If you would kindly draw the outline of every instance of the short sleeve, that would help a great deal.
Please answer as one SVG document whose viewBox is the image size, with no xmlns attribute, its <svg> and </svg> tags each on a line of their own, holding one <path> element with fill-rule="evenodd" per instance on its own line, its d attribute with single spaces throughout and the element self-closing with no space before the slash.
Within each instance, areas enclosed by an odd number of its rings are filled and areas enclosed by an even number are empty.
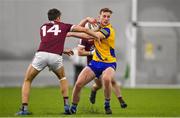
<svg viewBox="0 0 180 118">
<path fill-rule="evenodd" d="M 108 28 L 102 28 L 100 31 L 107 39 L 110 35 L 110 29 Z"/>
</svg>

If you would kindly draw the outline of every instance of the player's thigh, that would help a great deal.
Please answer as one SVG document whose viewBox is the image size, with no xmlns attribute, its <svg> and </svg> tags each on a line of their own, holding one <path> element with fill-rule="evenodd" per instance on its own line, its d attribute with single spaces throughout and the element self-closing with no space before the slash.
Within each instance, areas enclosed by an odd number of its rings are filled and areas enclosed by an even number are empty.
<svg viewBox="0 0 180 118">
<path fill-rule="evenodd" d="M 95 78 L 94 81 L 97 86 L 102 86 L 102 82 L 100 78 Z"/>
<path fill-rule="evenodd" d="M 65 71 L 63 66 L 61 66 L 61 67 L 55 70 L 52 71 L 55 73 L 59 80 L 63 78 L 64 76 L 65 78 Z"/>
<path fill-rule="evenodd" d="M 82 86 L 86 85 L 88 83 L 94 79 L 95 75 L 93 71 L 87 66 L 81 71 L 81 72 L 78 77 L 77 82 L 76 80 L 76 84 L 78 84 Z"/>
<path fill-rule="evenodd" d="M 102 76 L 102 80 L 107 79 L 108 79 L 112 80 L 115 76 L 115 70 L 113 68 L 109 67 L 103 71 Z"/>
<path fill-rule="evenodd" d="M 40 71 L 39 72 L 36 68 L 35 69 L 32 65 L 31 63 L 28 67 L 28 68 L 25 75 L 25 80 L 30 80 L 31 81 L 37 76 Z"/>
<path fill-rule="evenodd" d="M 117 83 L 117 82 L 114 77 L 113 79 L 112 77 L 111 81 L 112 85 L 116 85 Z"/>
</svg>

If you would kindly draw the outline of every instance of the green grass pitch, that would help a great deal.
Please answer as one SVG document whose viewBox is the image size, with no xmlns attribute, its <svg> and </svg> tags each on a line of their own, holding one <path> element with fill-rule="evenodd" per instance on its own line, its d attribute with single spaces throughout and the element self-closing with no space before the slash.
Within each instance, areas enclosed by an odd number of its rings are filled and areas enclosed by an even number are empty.
<svg viewBox="0 0 180 118">
<path fill-rule="evenodd" d="M 35 88 L 33 87 L 30 95 L 29 110 L 33 113 L 32 117 L 180 117 L 180 89 L 122 89 L 122 93 L 126 102 L 127 102 L 128 106 L 126 109 L 121 109 L 119 103 L 113 93 L 111 101 L 111 106 L 113 114 L 111 115 L 105 115 L 103 105 L 104 99 L 102 90 L 98 91 L 97 95 L 96 104 L 91 106 L 89 99 L 90 88 L 83 88 L 81 94 L 81 98 L 80 102 L 78 106 L 78 112 L 74 115 L 68 115 L 68 116 L 63 114 L 63 101 L 58 87 L 53 87 Z M 11 87 L 9 88 L 0 88 L 0 117 L 14 117 L 14 114 L 19 110 L 20 106 L 21 96 L 21 88 Z M 70 89 L 70 96 L 73 89 Z"/>
</svg>

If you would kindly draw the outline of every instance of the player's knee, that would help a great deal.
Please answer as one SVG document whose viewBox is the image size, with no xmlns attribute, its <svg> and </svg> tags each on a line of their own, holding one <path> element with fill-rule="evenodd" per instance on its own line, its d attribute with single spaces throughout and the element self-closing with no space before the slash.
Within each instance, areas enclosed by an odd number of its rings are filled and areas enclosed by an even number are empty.
<svg viewBox="0 0 180 118">
<path fill-rule="evenodd" d="M 103 76 L 103 81 L 107 83 L 110 83 L 111 81 L 111 79 L 110 78 L 105 76 L 104 78 Z"/>
<path fill-rule="evenodd" d="M 113 79 L 111 82 L 113 86 L 117 84 L 116 83 Z"/>
<path fill-rule="evenodd" d="M 96 84 L 98 83 L 94 84 L 93 83 L 93 88 L 96 89 L 100 89 L 102 86 L 102 84 Z"/>
<path fill-rule="evenodd" d="M 60 82 L 61 81 L 67 80 L 66 77 L 58 77 Z"/>
</svg>

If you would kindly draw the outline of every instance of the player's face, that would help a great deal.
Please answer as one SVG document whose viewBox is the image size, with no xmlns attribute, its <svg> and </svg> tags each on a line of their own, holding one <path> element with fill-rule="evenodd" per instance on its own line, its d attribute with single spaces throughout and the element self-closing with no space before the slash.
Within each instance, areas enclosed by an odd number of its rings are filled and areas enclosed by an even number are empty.
<svg viewBox="0 0 180 118">
<path fill-rule="evenodd" d="M 110 22 L 111 13 L 109 12 L 102 12 L 99 17 L 100 22 L 102 26 L 105 26 L 109 24 Z"/>
</svg>

